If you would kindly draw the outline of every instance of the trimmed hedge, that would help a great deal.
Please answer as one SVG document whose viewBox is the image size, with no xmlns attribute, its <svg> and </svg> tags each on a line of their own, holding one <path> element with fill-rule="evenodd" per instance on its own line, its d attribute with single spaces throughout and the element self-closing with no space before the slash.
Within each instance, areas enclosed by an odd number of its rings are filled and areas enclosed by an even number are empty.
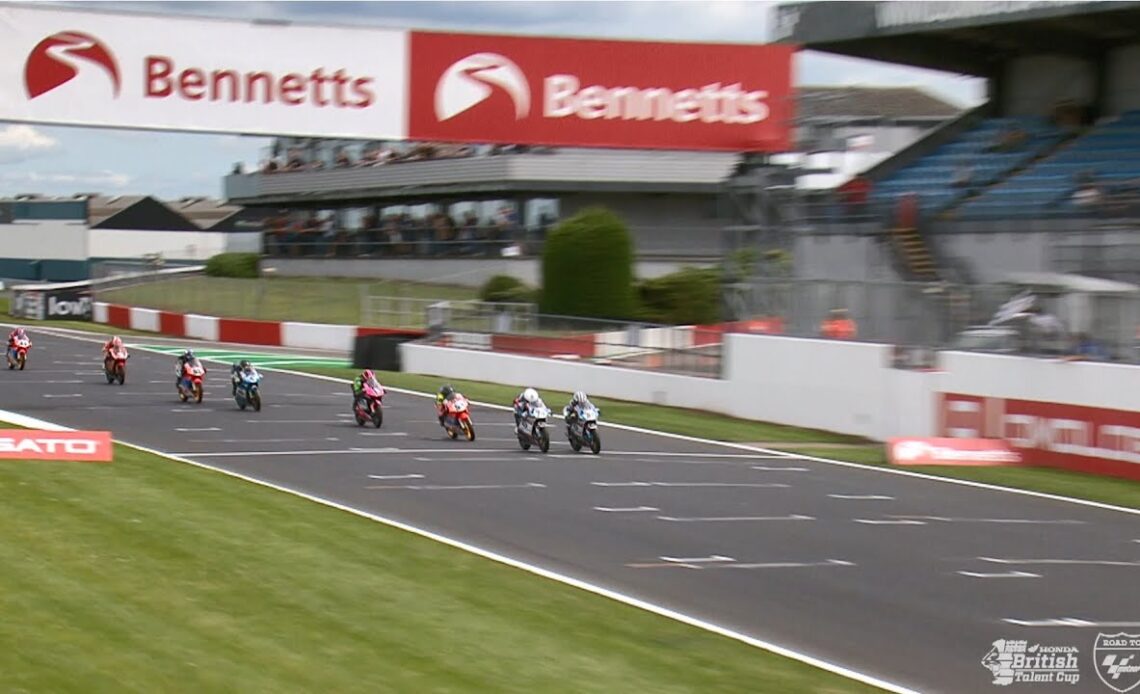
<svg viewBox="0 0 1140 694">
<path fill-rule="evenodd" d="M 481 300 L 486 302 L 521 303 L 533 302 L 536 297 L 536 290 L 529 287 L 519 279 L 509 275 L 494 275 L 481 287 L 479 295 Z"/>
<path fill-rule="evenodd" d="M 206 264 L 205 275 L 219 277 L 254 278 L 259 277 L 259 256 L 255 253 L 224 253 L 210 257 Z"/>
<path fill-rule="evenodd" d="M 721 321 L 721 270 L 714 268 L 686 268 L 674 273 L 657 278 L 642 281 L 638 287 L 643 319 L 650 322 L 675 325 L 713 324 Z"/>
<path fill-rule="evenodd" d="M 542 263 L 543 284 L 541 311 L 548 314 L 623 319 L 631 318 L 638 313 L 634 283 L 633 246 L 628 230 L 619 216 L 604 208 L 589 208 L 562 222 L 548 234 L 543 250 Z"/>
</svg>

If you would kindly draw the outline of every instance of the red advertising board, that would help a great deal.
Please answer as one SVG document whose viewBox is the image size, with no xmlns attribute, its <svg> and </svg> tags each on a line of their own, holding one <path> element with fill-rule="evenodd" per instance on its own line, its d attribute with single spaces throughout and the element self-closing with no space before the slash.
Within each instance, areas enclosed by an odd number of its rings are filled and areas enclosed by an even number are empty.
<svg viewBox="0 0 1140 694">
<path fill-rule="evenodd" d="M 26 430 L 3 430 L 0 434 L 0 459 L 76 461 L 87 462 L 110 462 L 112 458 L 112 441 L 110 432 L 102 431 L 48 431 Z"/>
<path fill-rule="evenodd" d="M 937 465 L 958 466 L 1001 466 L 1022 464 L 1023 457 L 1004 442 L 991 439 L 961 438 L 895 438 L 888 441 L 888 459 L 891 464 L 906 466 Z"/>
<path fill-rule="evenodd" d="M 1014 450 L 1022 453 L 1027 464 L 1063 468 L 1093 473 L 1140 479 L 1140 412 L 1031 401 L 946 393 L 941 396 L 939 433 L 945 436 L 963 438 L 983 437 L 1004 440 Z"/>
<path fill-rule="evenodd" d="M 414 140 L 428 140 L 687 150 L 788 151 L 794 107 L 791 82 L 792 47 L 785 45 L 694 44 L 411 32 L 408 136 Z"/>
</svg>

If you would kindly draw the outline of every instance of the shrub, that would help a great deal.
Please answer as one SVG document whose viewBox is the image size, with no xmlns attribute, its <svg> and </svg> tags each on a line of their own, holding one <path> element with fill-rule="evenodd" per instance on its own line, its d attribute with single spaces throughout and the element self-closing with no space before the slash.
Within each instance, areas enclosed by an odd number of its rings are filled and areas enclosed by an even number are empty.
<svg viewBox="0 0 1140 694">
<path fill-rule="evenodd" d="M 544 246 L 542 260 L 543 285 L 541 303 L 542 312 L 551 314 L 621 319 L 633 317 L 637 313 L 633 268 L 633 247 L 627 227 L 617 215 L 603 208 L 589 208 L 564 221 L 550 232 Z"/>
<path fill-rule="evenodd" d="M 258 267 L 259 257 L 257 253 L 224 253 L 210 257 L 205 268 L 205 275 L 219 277 L 254 278 L 260 276 Z"/>
<path fill-rule="evenodd" d="M 714 268 L 687 268 L 671 274 L 641 282 L 638 288 L 642 307 L 642 315 L 645 320 L 657 323 L 686 325 L 718 323 L 721 316 L 721 272 Z"/>
<path fill-rule="evenodd" d="M 513 276 L 505 275 L 495 275 L 488 279 L 486 283 L 481 287 L 479 295 L 482 301 L 491 302 L 512 302 L 529 303 L 535 300 L 535 290 Z"/>
</svg>

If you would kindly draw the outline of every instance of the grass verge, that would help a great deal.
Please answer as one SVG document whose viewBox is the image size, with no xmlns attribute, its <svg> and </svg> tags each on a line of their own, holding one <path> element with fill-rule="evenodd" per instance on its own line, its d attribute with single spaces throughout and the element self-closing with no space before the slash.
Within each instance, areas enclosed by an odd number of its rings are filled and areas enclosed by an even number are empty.
<svg viewBox="0 0 1140 694">
<path fill-rule="evenodd" d="M 603 421 L 721 441 L 741 443 L 763 443 L 762 447 L 815 457 L 888 467 L 884 446 L 849 436 L 738 419 L 711 413 L 598 398 L 594 401 L 603 410 Z M 914 470 L 921 473 L 1078 498 L 1132 508 L 1140 508 L 1140 482 L 1055 469 L 1004 467 L 955 467 L 933 466 Z M 509 405 L 520 388 L 476 381 L 451 380 L 452 385 L 472 399 Z M 392 372 L 377 372 L 386 385 L 425 392 L 435 392 L 444 381 L 438 377 Z M 317 367 L 301 367 L 296 370 L 345 378 L 354 376 L 355 370 Z M 543 390 L 542 394 L 549 405 L 558 410 L 569 400 L 569 393 Z M 814 444 L 828 444 L 815 448 Z"/>
<path fill-rule="evenodd" d="M 0 461 L 0 566 L 0 644 L 0 678 L 6 690 L 59 692 L 178 691 L 499 692 L 858 692 L 875 690 L 829 673 L 372 522 L 270 490 L 117 445 L 112 465 Z"/>
<path fill-rule="evenodd" d="M 244 279 L 195 276 L 145 284 L 102 292 L 98 299 L 102 301 L 180 312 L 194 312 L 210 315 L 278 321 L 297 321 L 385 327 L 423 327 L 425 309 L 419 300 L 461 300 L 477 298 L 477 289 L 445 285 L 390 281 L 381 282 L 327 278 L 293 278 L 289 277 Z M 363 296 L 401 297 L 410 301 L 378 302 L 373 311 L 362 315 Z"/>
</svg>

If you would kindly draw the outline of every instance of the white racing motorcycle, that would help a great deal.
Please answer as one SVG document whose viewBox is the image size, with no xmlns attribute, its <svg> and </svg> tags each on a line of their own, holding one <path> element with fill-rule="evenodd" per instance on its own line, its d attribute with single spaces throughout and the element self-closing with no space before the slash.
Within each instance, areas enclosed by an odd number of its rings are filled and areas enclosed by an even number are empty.
<svg viewBox="0 0 1140 694">
<path fill-rule="evenodd" d="M 550 410 L 540 401 L 530 408 L 528 413 L 520 416 L 516 432 L 519 444 L 524 451 L 535 445 L 545 454 L 549 449 L 550 440 L 547 428 L 547 421 L 550 415 Z"/>
<path fill-rule="evenodd" d="M 575 408 L 577 417 L 572 423 L 567 416 L 567 438 L 572 449 L 576 452 L 580 451 L 583 447 L 588 447 L 594 455 L 600 454 L 601 446 L 600 437 L 598 431 L 598 423 L 600 412 L 594 405 L 588 404 L 582 407 Z M 570 407 L 564 411 L 564 417 L 570 414 Z"/>
</svg>

